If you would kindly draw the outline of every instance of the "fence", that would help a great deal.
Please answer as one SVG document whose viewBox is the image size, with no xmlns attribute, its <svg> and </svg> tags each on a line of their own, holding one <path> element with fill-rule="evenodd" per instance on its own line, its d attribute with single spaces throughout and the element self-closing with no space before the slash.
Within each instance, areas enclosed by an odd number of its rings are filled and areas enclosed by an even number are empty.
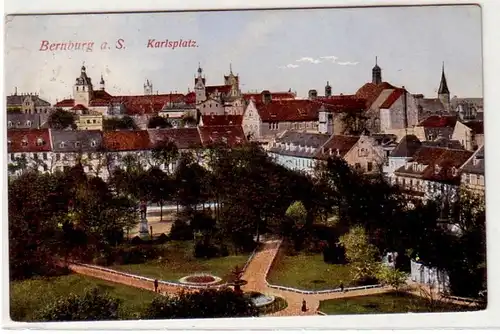
<svg viewBox="0 0 500 334">
<path fill-rule="evenodd" d="M 265 274 L 265 282 L 267 287 L 283 291 L 287 291 L 292 292 L 309 295 L 313 295 L 335 293 L 345 291 L 363 290 L 382 287 L 380 284 L 345 288 L 343 290 L 339 288 L 334 289 L 322 290 L 302 290 L 294 288 L 276 285 L 271 284 L 267 281 L 267 277 L 270 270 L 275 261 L 277 255 L 282 242 L 281 239 L 278 244 L 276 253 L 273 259 L 269 264 L 266 269 Z"/>
<path fill-rule="evenodd" d="M 429 287 L 437 289 L 439 292 L 447 294 L 449 291 L 449 278 L 446 272 L 432 267 L 428 267 L 420 263 L 416 262 L 412 260 L 411 263 L 411 277 L 410 275 L 412 281 Z"/>
</svg>

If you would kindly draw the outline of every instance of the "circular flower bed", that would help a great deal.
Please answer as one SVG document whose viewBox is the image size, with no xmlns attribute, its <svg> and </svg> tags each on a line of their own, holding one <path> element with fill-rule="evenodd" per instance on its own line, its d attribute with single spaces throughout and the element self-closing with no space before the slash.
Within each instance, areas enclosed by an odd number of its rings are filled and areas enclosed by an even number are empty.
<svg viewBox="0 0 500 334">
<path fill-rule="evenodd" d="M 215 276 L 208 274 L 197 274 L 193 275 L 185 276 L 178 281 L 183 284 L 192 285 L 213 285 L 218 283 L 222 281 L 222 279 L 216 276 Z"/>
<path fill-rule="evenodd" d="M 265 306 L 272 304 L 275 300 L 275 296 L 265 295 L 259 292 L 249 292 L 247 294 L 255 305 L 255 306 L 259 308 Z"/>
</svg>

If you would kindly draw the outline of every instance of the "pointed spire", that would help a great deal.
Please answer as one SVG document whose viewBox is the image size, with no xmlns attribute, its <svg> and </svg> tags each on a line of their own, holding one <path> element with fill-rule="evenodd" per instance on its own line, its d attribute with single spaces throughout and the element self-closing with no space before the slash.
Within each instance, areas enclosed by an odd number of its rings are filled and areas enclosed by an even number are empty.
<svg viewBox="0 0 500 334">
<path fill-rule="evenodd" d="M 102 73 L 101 72 L 101 77 L 100 84 L 104 84 L 105 83 L 103 77 Z"/>
<path fill-rule="evenodd" d="M 438 94 L 450 94 L 447 84 L 447 82 L 444 70 L 444 63 L 443 61 L 442 68 L 442 72 L 440 84 L 438 92 Z"/>
<path fill-rule="evenodd" d="M 378 56 L 376 56 L 375 63 L 375 65 L 378 65 Z"/>
<path fill-rule="evenodd" d="M 230 74 L 232 75 L 233 74 L 232 69 L 232 63 L 230 62 L 229 66 L 230 64 Z"/>
</svg>

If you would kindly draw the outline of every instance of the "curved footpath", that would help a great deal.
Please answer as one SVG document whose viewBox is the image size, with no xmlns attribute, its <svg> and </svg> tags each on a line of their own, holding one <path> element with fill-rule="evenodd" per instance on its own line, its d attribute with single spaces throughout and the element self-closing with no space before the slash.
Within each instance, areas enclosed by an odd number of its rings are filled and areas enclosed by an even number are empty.
<svg viewBox="0 0 500 334">
<path fill-rule="evenodd" d="M 284 291 L 269 287 L 266 278 L 267 273 L 273 261 L 277 254 L 281 244 L 280 240 L 271 240 L 263 243 L 249 262 L 245 270 L 243 277 L 248 283 L 241 288 L 245 291 L 255 291 L 284 298 L 288 304 L 287 308 L 267 316 L 287 316 L 316 315 L 321 301 L 331 299 L 336 299 L 384 293 L 392 289 L 384 287 L 343 292 L 338 292 L 319 294 L 305 294 L 297 292 Z M 91 267 L 75 264 L 68 264 L 69 269 L 80 274 L 94 277 L 113 282 L 149 290 L 154 291 L 154 287 L 152 282 L 133 277 L 130 277 L 107 271 L 101 270 L 95 266 Z M 196 291 L 197 289 L 174 286 L 163 284 L 159 281 L 159 292 L 163 294 L 175 294 L 183 291 Z M 302 312 L 302 303 L 305 299 L 307 307 L 307 312 Z"/>
</svg>

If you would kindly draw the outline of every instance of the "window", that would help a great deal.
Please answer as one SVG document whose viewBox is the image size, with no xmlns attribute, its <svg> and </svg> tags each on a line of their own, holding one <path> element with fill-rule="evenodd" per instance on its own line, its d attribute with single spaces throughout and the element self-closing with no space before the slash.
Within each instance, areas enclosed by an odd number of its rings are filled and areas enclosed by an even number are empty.
<svg viewBox="0 0 500 334">
<path fill-rule="evenodd" d="M 473 174 L 471 174 L 470 177 L 470 183 L 474 185 L 477 184 L 477 175 Z"/>
<path fill-rule="evenodd" d="M 93 119 L 92 122 L 94 124 L 96 124 L 96 119 Z"/>
<path fill-rule="evenodd" d="M 373 164 L 372 162 L 368 162 L 367 165 L 367 169 L 369 172 L 373 170 Z"/>
<path fill-rule="evenodd" d="M 65 148 L 66 145 L 64 141 L 60 143 L 59 146 L 61 148 Z"/>
<path fill-rule="evenodd" d="M 38 160 L 38 155 L 39 154 L 35 153 L 34 152 L 33 157 L 35 160 Z"/>
<path fill-rule="evenodd" d="M 56 161 L 59 161 L 60 159 L 60 153 L 56 153 Z"/>
<path fill-rule="evenodd" d="M 47 153 L 44 153 L 42 154 L 43 160 L 47 160 Z"/>
<path fill-rule="evenodd" d="M 436 164 L 434 170 L 435 174 L 439 174 L 441 172 L 441 168 L 440 166 Z"/>
<path fill-rule="evenodd" d="M 10 157 L 12 161 L 15 160 L 15 156 L 12 152 L 10 155 Z"/>
<path fill-rule="evenodd" d="M 452 174 L 455 178 L 458 174 L 458 171 L 456 167 L 452 167 L 451 172 L 452 170 Z"/>
<path fill-rule="evenodd" d="M 31 123 L 32 124 L 30 120 L 29 120 L 27 121 L 26 122 L 26 126 L 31 127 Z"/>
<path fill-rule="evenodd" d="M 37 138 L 36 145 L 38 146 L 42 146 L 44 143 L 43 139 L 39 138 Z"/>
<path fill-rule="evenodd" d="M 80 147 L 80 142 L 78 141 L 77 142 L 76 141 L 74 145 L 76 148 Z"/>
<path fill-rule="evenodd" d="M 361 168 L 361 164 L 359 163 L 355 163 L 355 169 L 360 169 Z"/>
<path fill-rule="evenodd" d="M 8 127 L 12 127 L 12 121 L 8 121 Z"/>
<path fill-rule="evenodd" d="M 365 157 L 369 154 L 368 153 L 367 149 L 363 148 L 359 148 L 361 149 L 358 149 L 358 156 L 361 157 Z"/>
<path fill-rule="evenodd" d="M 21 143 L 22 146 L 28 146 L 28 141 L 25 139 L 23 139 Z"/>
<path fill-rule="evenodd" d="M 76 87 L 76 91 L 79 91 L 79 87 Z"/>
<path fill-rule="evenodd" d="M 479 175 L 479 180 L 478 184 L 484 186 L 484 177 L 483 175 Z"/>
<path fill-rule="evenodd" d="M 86 124 L 90 124 L 91 123 L 90 120 L 85 121 L 88 123 Z"/>
</svg>

